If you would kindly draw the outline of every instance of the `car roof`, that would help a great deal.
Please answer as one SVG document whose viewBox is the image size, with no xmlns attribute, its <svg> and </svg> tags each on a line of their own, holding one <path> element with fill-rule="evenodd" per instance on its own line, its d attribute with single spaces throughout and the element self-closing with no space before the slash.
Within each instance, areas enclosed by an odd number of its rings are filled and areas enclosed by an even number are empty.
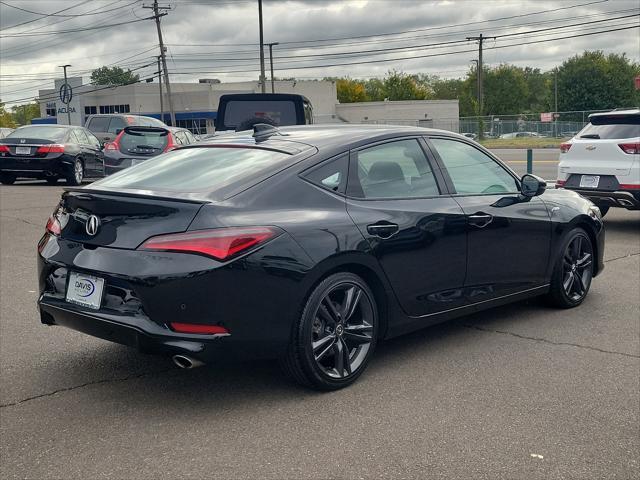
<svg viewBox="0 0 640 480">
<path fill-rule="evenodd" d="M 618 115 L 636 115 L 640 114 L 640 108 L 631 108 L 629 109 L 618 109 L 606 112 L 594 113 L 589 115 L 589 119 L 596 117 L 608 116 L 607 117 Z"/>
<path fill-rule="evenodd" d="M 57 128 L 67 129 L 72 128 L 84 128 L 85 127 L 73 125 L 55 124 L 30 124 L 28 125 L 23 125 L 16 128 L 16 130 L 26 127 L 41 127 L 52 128 L 50 127 Z"/>
<path fill-rule="evenodd" d="M 448 131 L 418 127 L 385 125 L 339 124 L 335 125 L 330 124 L 326 125 L 302 125 L 279 127 L 275 128 L 275 133 L 263 139 L 254 137 L 251 130 L 241 132 L 225 133 L 198 142 L 197 146 L 234 145 L 252 145 L 264 148 L 286 149 L 286 144 L 290 143 L 294 150 L 300 150 L 301 145 L 316 147 L 320 149 L 351 145 L 364 141 L 374 141 L 396 136 L 429 135 L 437 134 L 466 139 L 464 136 Z"/>
</svg>

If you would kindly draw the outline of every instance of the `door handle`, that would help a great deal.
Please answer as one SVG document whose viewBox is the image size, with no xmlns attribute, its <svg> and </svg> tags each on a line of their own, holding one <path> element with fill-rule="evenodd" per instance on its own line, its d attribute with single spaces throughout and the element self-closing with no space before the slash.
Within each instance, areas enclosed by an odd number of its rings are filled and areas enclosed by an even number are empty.
<svg viewBox="0 0 640 480">
<path fill-rule="evenodd" d="M 468 216 L 469 222 L 472 225 L 479 228 L 483 228 L 489 225 L 493 220 L 493 216 L 489 214 L 483 212 L 479 212 Z"/>
<path fill-rule="evenodd" d="M 396 224 L 384 221 L 381 221 L 374 224 L 368 225 L 367 228 L 368 233 L 374 236 L 376 236 L 384 239 L 389 238 L 399 231 L 399 226 Z"/>
</svg>

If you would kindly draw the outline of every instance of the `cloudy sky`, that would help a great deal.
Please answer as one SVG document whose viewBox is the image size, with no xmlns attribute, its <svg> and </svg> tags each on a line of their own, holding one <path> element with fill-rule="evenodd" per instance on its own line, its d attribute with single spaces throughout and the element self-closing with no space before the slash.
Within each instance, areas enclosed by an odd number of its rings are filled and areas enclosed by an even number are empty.
<svg viewBox="0 0 640 480">
<path fill-rule="evenodd" d="M 481 34 L 494 38 L 486 39 L 484 61 L 490 65 L 509 63 L 547 70 L 585 49 L 624 53 L 634 61 L 640 61 L 640 0 L 309 0 L 303 1 L 263 0 L 264 42 L 280 42 L 274 49 L 275 77 L 320 78 L 327 76 L 348 76 L 359 79 L 382 76 L 391 69 L 440 75 L 444 77 L 462 77 L 477 54 L 477 44 L 465 38 Z M 155 76 L 155 57 L 158 53 L 157 32 L 149 10 L 142 7 L 153 0 L 0 0 L 0 99 L 9 104 L 33 100 L 38 89 L 51 88 L 64 63 L 71 64 L 70 75 L 83 75 L 87 83 L 92 69 L 104 65 L 119 65 L 133 70 L 143 78 Z M 168 0 L 159 4 L 172 7 L 162 19 L 162 29 L 168 49 L 168 66 L 173 82 L 191 82 L 201 78 L 218 78 L 224 82 L 257 79 L 259 74 L 258 0 Z"/>
</svg>

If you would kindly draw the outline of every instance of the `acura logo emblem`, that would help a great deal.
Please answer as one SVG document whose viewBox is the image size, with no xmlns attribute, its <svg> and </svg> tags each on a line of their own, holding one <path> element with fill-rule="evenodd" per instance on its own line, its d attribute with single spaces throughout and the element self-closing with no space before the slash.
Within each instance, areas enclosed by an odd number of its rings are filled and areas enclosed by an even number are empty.
<svg viewBox="0 0 640 480">
<path fill-rule="evenodd" d="M 94 215 L 92 215 L 87 219 L 86 226 L 86 231 L 88 235 L 93 236 L 97 233 L 100 223 L 100 221 L 98 217 Z"/>
</svg>

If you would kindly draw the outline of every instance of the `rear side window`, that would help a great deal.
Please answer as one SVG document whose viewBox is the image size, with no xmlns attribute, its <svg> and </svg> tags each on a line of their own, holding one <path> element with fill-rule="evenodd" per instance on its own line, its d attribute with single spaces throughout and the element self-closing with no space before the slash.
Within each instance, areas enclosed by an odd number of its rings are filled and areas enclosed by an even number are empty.
<svg viewBox="0 0 640 480">
<path fill-rule="evenodd" d="M 608 139 L 622 139 L 640 137 L 640 113 L 633 115 L 609 115 L 592 117 L 590 122 L 577 136 L 581 138 Z"/>
<path fill-rule="evenodd" d="M 98 181 L 93 185 L 117 188 L 187 192 L 205 191 L 212 192 L 245 180 L 249 177 L 286 164 L 291 155 L 275 151 L 251 148 L 238 148 L 209 147 L 205 148 L 188 148 L 163 154 Z"/>
<path fill-rule="evenodd" d="M 132 130 L 127 130 L 121 135 L 119 142 L 121 151 L 129 151 L 139 149 L 145 149 L 164 150 L 168 143 L 168 131 L 154 132 L 144 132 Z"/>
<path fill-rule="evenodd" d="M 304 178 L 321 187 L 339 193 L 344 193 L 346 188 L 348 165 L 348 154 L 343 154 L 337 158 L 323 163 L 319 166 L 312 169 L 304 174 Z"/>
<path fill-rule="evenodd" d="M 272 120 L 277 125 L 294 125 L 297 123 L 296 118 L 296 111 L 294 102 L 290 101 L 232 101 L 227 103 L 224 115 L 224 122 L 226 127 L 236 127 L 245 120 L 256 117 Z"/>
<path fill-rule="evenodd" d="M 92 132 L 107 132 L 109 127 L 110 117 L 93 117 L 90 121 L 88 127 Z"/>
<path fill-rule="evenodd" d="M 362 198 L 415 198 L 439 195 L 439 191 L 436 180 L 425 155 L 417 140 L 409 139 L 385 143 L 361 150 L 356 153 L 355 172 L 351 177 L 354 181 L 350 181 L 349 192 L 351 196 Z"/>
</svg>

